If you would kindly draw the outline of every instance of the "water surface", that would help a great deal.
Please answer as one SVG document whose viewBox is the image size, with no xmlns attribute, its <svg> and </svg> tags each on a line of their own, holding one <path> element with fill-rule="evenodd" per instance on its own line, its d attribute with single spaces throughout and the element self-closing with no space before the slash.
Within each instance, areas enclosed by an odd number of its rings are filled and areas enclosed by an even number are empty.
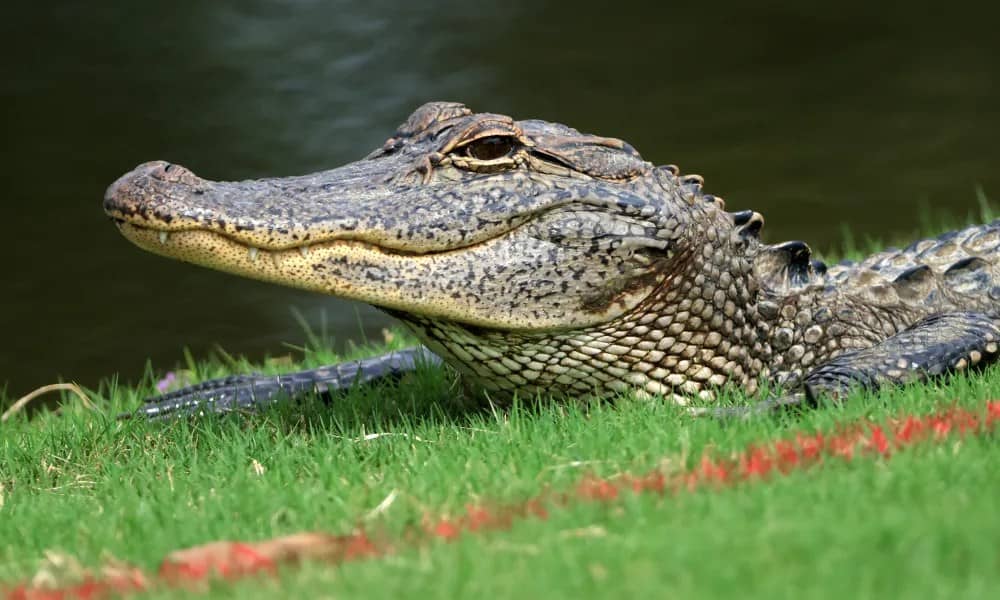
<svg viewBox="0 0 1000 600">
<path fill-rule="evenodd" d="M 899 238 L 914 235 L 921 205 L 957 217 L 976 209 L 976 186 L 1000 198 L 997 9 L 910 2 L 897 8 L 842 1 L 825 10 L 812 3 L 717 2 L 701 8 L 663 3 L 556 2 L 513 0 L 504 3 L 284 0 L 177 0 L 167 3 L 64 0 L 5 8 L 2 95 L 4 124 L 3 305 L 0 311 L 0 383 L 14 396 L 61 377 L 90 385 L 115 372 L 134 380 L 149 358 L 160 370 L 174 366 L 185 346 L 201 357 L 216 346 L 258 358 L 305 339 L 289 308 L 298 307 L 314 325 L 323 311 L 339 342 L 373 336 L 391 321 L 372 308 L 236 278 L 145 254 L 120 237 L 99 208 L 105 186 L 146 159 L 168 159 L 216 180 L 306 173 L 355 160 L 381 143 L 415 106 L 432 99 L 459 100 L 475 109 L 562 121 L 579 129 L 629 140 L 648 159 L 706 175 L 708 190 L 724 197 L 731 209 L 754 208 L 767 216 L 767 239 L 803 238 L 819 250 L 836 244 L 845 225 L 857 234 Z"/>
</svg>

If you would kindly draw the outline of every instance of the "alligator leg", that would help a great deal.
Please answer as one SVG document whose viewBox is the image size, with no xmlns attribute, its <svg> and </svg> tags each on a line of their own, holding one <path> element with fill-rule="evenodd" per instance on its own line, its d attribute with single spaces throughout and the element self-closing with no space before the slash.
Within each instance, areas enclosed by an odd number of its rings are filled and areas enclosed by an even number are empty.
<svg viewBox="0 0 1000 600">
<path fill-rule="evenodd" d="M 923 381 L 930 377 L 974 367 L 984 366 L 997 361 L 1000 339 L 1000 318 L 976 312 L 953 312 L 928 316 L 897 334 L 870 348 L 845 353 L 811 371 L 802 382 L 806 397 L 812 404 L 827 399 L 837 400 L 853 388 L 876 389 L 883 386 Z"/>
<path fill-rule="evenodd" d="M 855 388 L 874 390 L 884 386 L 924 381 L 931 377 L 969 368 L 985 366 L 997 361 L 1000 342 L 1000 318 L 974 312 L 953 312 L 929 316 L 875 346 L 842 354 L 808 373 L 797 390 L 784 396 L 769 398 L 750 406 L 697 409 L 693 414 L 714 416 L 718 418 L 744 418 L 793 406 L 816 405 L 826 401 L 836 401 Z"/>
<path fill-rule="evenodd" d="M 412 347 L 372 358 L 345 362 L 320 368 L 273 376 L 255 375 L 235 375 L 203 382 L 149 400 L 134 413 L 124 413 L 120 418 L 139 416 L 150 418 L 160 418 L 173 415 L 180 416 L 210 412 L 227 412 L 237 410 L 254 410 L 266 407 L 284 399 L 292 399 L 308 394 L 324 394 L 356 385 L 396 377 L 415 370 L 419 364 L 439 364 L 442 360 L 424 347 Z"/>
</svg>

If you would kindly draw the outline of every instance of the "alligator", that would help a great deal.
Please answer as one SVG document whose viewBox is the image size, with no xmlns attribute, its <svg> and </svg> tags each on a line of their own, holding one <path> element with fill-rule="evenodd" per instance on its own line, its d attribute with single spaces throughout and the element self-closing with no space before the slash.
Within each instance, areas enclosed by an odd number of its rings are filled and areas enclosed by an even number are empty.
<svg viewBox="0 0 1000 600">
<path fill-rule="evenodd" d="M 722 198 L 703 191 L 704 178 L 669 165 L 655 166 L 622 140 L 583 133 L 561 124 L 473 111 L 460 103 L 432 102 L 419 107 L 382 146 L 355 163 L 310 175 L 231 182 L 207 181 L 182 166 L 161 161 L 144 163 L 115 181 L 106 192 L 103 208 L 127 239 L 153 253 L 248 277 L 370 303 L 408 325 L 424 345 L 376 358 L 276 376 L 241 375 L 207 382 L 150 400 L 138 413 L 149 416 L 260 407 L 284 398 L 331 391 L 413 370 L 423 363 L 445 362 L 493 398 L 542 394 L 569 397 L 611 397 L 628 390 L 638 395 L 708 406 L 727 385 L 761 397 L 761 407 L 834 401 L 855 387 L 873 389 L 995 363 L 1000 341 L 1000 220 L 959 230 L 860 260 L 825 266 L 801 240 L 769 245 L 759 240 L 764 218 L 753 210 L 727 212 Z"/>
</svg>

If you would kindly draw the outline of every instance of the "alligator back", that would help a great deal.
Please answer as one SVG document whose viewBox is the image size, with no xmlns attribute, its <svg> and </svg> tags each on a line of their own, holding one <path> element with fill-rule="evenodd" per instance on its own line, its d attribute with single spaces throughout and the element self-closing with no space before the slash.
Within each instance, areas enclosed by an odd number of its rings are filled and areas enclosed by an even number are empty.
<svg viewBox="0 0 1000 600">
<path fill-rule="evenodd" d="M 852 299 L 870 307 L 889 307 L 905 309 L 914 316 L 953 310 L 971 310 L 996 314 L 1000 305 L 1000 219 L 987 224 L 972 226 L 915 242 L 903 249 L 891 248 L 872 255 L 860 261 L 845 261 L 828 267 L 820 261 L 812 260 L 810 249 L 804 242 L 794 241 L 761 246 L 754 260 L 754 272 L 765 291 L 776 296 L 804 294 L 834 294 Z"/>
<path fill-rule="evenodd" d="M 890 249 L 872 255 L 856 263 L 845 262 L 829 268 L 824 277 L 826 284 L 835 286 L 840 292 L 877 306 L 907 306 L 922 312 L 933 313 L 954 310 L 970 310 L 996 314 L 1000 308 L 1000 219 L 988 224 L 973 226 L 916 242 L 902 249 Z"/>
</svg>

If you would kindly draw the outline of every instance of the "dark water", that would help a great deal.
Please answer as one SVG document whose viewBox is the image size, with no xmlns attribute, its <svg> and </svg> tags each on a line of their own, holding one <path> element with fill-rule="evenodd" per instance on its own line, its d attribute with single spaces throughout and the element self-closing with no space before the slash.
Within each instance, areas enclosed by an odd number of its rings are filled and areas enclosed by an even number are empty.
<svg viewBox="0 0 1000 600">
<path fill-rule="evenodd" d="M 3 263 L 0 321 L 0 381 L 13 396 L 61 376 L 89 385 L 114 372 L 135 379 L 148 357 L 160 368 L 172 367 L 185 345 L 201 356 L 216 345 L 253 356 L 283 352 L 282 342 L 301 343 L 304 337 L 289 308 L 295 305 L 314 323 L 324 310 L 339 341 L 375 334 L 389 320 L 373 309 L 211 272 L 145 254 L 122 239 L 99 210 L 105 186 L 139 162 L 160 158 L 180 163 L 207 177 L 228 179 L 305 173 L 359 158 L 384 140 L 412 108 L 429 99 L 460 100 L 476 109 L 561 121 L 583 130 L 627 139 L 654 163 L 673 162 L 708 177 L 707 189 L 726 198 L 730 208 L 755 208 L 767 215 L 769 239 L 802 238 L 821 248 L 834 244 L 845 224 L 861 235 L 906 236 L 919 224 L 919 205 L 959 217 L 976 208 L 976 186 L 1000 199 L 1000 43 L 996 32 L 999 10 L 951 3 L 900 3 L 898 8 L 841 1 L 825 9 L 800 0 L 779 5 L 730 1 L 694 8 L 679 3 L 517 0 L 502 3 L 285 0 L 177 0 L 166 2 L 64 0 L 7 6 L 2 24 L 3 199 L 0 215 Z"/>
</svg>

